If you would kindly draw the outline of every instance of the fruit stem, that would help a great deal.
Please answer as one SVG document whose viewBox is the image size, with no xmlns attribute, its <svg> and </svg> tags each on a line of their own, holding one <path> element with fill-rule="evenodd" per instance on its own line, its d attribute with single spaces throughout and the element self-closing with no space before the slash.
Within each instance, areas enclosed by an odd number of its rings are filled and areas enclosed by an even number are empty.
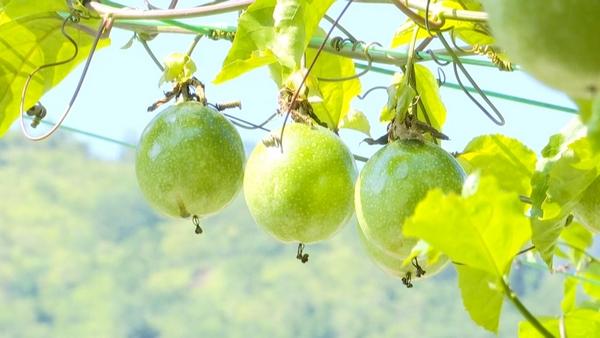
<svg viewBox="0 0 600 338">
<path fill-rule="evenodd" d="M 543 337 L 550 338 L 555 338 L 538 320 L 524 305 L 520 300 L 516 294 L 511 290 L 504 278 L 501 278 L 500 281 L 504 289 L 505 293 L 508 298 L 523 316 Z"/>
</svg>

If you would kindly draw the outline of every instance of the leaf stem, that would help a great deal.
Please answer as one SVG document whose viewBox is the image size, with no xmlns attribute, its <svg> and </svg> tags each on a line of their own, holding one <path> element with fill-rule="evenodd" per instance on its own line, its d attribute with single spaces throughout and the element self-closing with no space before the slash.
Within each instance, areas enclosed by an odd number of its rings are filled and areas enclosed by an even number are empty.
<svg viewBox="0 0 600 338">
<path fill-rule="evenodd" d="M 500 280 L 503 287 L 506 295 L 513 304 L 526 320 L 531 323 L 536 330 L 544 337 L 549 338 L 557 338 L 549 332 L 538 320 L 524 305 L 520 300 L 516 294 L 511 290 L 504 278 L 501 278 Z"/>
</svg>

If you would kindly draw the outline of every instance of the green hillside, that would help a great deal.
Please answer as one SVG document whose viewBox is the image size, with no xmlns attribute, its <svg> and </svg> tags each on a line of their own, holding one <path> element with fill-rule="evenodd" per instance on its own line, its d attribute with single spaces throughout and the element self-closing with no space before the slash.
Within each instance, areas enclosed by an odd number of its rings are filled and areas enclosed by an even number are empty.
<svg viewBox="0 0 600 338">
<path fill-rule="evenodd" d="M 196 235 L 191 221 L 165 219 L 148 208 L 137 188 L 130 154 L 124 154 L 122 161 L 108 162 L 99 160 L 87 153 L 84 145 L 60 135 L 45 143 L 29 144 L 17 134 L 0 140 L 0 191 L 3 197 L 0 211 L 0 337 L 121 337 L 136 338 L 173 337 L 362 337 L 493 337 L 472 323 L 463 309 L 453 267 L 431 279 L 416 282 L 414 288 L 406 289 L 399 280 L 383 273 L 368 260 L 358 242 L 353 223 L 329 242 L 307 247 L 311 259 L 304 266 L 295 259 L 296 247 L 275 242 L 254 225 L 240 197 L 222 213 L 203 222 L 204 234 Z M 523 268 L 513 274 L 513 285 L 534 313 L 558 314 L 562 278 Z M 520 317 L 507 302 L 502 319 L 500 337 L 514 337 Z"/>
</svg>

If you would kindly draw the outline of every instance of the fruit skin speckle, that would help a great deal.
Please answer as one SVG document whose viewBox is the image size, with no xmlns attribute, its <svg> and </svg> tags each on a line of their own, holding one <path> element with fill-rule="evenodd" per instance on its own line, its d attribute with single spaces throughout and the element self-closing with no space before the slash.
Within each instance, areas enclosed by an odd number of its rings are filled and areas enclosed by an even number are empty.
<svg viewBox="0 0 600 338">
<path fill-rule="evenodd" d="M 216 111 L 197 102 L 181 102 L 167 108 L 161 112 L 148 124 L 143 132 L 137 149 L 136 160 L 136 174 L 139 186 L 148 202 L 159 211 L 174 217 L 205 216 L 218 212 L 228 204 L 241 189 L 243 178 L 243 168 L 245 156 L 242 141 L 235 127 Z"/>
<path fill-rule="evenodd" d="M 419 239 L 404 238 L 402 234 L 402 227 L 405 219 L 413 213 L 417 205 L 426 195 L 429 190 L 440 187 L 444 192 L 453 192 L 460 193 L 465 177 L 465 173 L 456 160 L 449 154 L 438 146 L 431 143 L 414 140 L 399 140 L 386 145 L 371 157 L 361 172 L 356 183 L 355 196 L 355 207 L 362 234 L 373 246 L 378 248 L 390 255 L 402 259 L 408 257 Z M 373 252 L 377 250 L 366 250 Z"/>
<path fill-rule="evenodd" d="M 249 157 L 246 169 L 244 183 L 244 193 L 248 207 L 256 223 L 275 238 L 284 242 L 293 242 L 310 243 L 330 238 L 349 220 L 353 213 L 353 193 L 356 169 L 352 155 L 348 149 L 334 133 L 322 127 L 312 127 L 298 123 L 293 123 L 286 126 L 283 138 L 283 153 L 278 145 L 268 146 L 260 142 Z M 278 130 L 273 135 L 280 135 Z"/>
<path fill-rule="evenodd" d="M 600 52 L 598 48 L 600 43 L 600 0 L 482 0 L 484 7 L 489 14 L 489 23 L 494 36 L 513 62 L 517 63 L 539 80 L 576 98 L 589 98 L 600 93 Z"/>
</svg>

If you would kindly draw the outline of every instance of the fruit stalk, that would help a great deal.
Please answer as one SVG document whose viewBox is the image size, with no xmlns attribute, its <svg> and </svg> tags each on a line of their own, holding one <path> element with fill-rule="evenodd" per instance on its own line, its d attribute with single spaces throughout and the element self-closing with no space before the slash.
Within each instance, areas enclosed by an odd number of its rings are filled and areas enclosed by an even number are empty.
<svg viewBox="0 0 600 338">
<path fill-rule="evenodd" d="M 555 338 L 538 320 L 525 306 L 520 300 L 516 294 L 512 291 L 504 279 L 505 278 L 501 278 L 500 280 L 503 287 L 508 298 L 527 321 L 531 323 L 536 330 L 543 336 L 547 338 Z"/>
</svg>

